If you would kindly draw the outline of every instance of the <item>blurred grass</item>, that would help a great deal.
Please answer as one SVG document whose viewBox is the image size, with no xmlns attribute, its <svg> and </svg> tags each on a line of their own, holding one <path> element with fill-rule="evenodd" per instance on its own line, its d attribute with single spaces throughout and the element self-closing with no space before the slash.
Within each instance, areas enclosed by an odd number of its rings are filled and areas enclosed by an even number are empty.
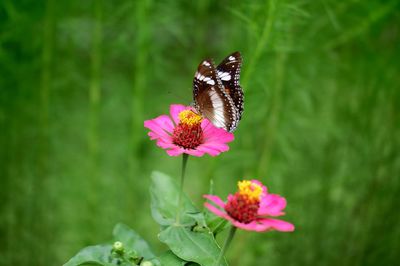
<svg viewBox="0 0 400 266">
<path fill-rule="evenodd" d="M 268 184 L 270 191 L 288 197 L 287 219 L 297 226 L 294 234 L 270 233 L 261 234 L 240 232 L 228 256 L 233 265 L 396 265 L 399 260 L 400 236 L 398 203 L 400 164 L 400 119 L 399 32 L 400 6 L 398 1 L 298 1 L 150 1 L 72 1 L 60 3 L 53 0 L 35 2 L 3 0 L 0 4 L 0 124 L 1 131 L 0 265 L 60 265 L 84 246 L 110 240 L 112 225 L 121 221 L 135 228 L 159 251 L 165 248 L 157 242 L 158 226 L 151 220 L 148 194 L 149 174 L 154 168 L 178 177 L 180 166 L 180 158 L 170 158 L 147 138 L 142 121 L 166 112 L 170 103 L 189 103 L 191 99 L 191 83 L 197 63 L 209 55 L 217 61 L 233 51 L 240 50 L 244 58 L 242 82 L 246 94 L 245 113 L 229 152 L 218 157 L 190 158 L 188 168 L 186 189 L 201 207 L 201 194 L 207 192 L 209 180 L 214 179 L 216 193 L 223 196 L 233 190 L 239 178 L 259 178 Z"/>
</svg>

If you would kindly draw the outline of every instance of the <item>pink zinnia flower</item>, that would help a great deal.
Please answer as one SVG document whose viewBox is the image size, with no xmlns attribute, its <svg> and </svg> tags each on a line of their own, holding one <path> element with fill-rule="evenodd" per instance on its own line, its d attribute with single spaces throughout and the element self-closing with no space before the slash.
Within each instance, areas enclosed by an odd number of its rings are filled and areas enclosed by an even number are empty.
<svg viewBox="0 0 400 266">
<path fill-rule="evenodd" d="M 283 209 L 286 207 L 286 199 L 276 194 L 268 194 L 267 189 L 259 180 L 245 180 L 238 182 L 238 191 L 233 195 L 229 195 L 226 204 L 218 196 L 210 195 L 204 195 L 204 197 L 220 208 L 218 208 L 208 202 L 204 203 L 205 207 L 215 214 L 231 222 L 233 226 L 246 230 L 259 232 L 268 230 L 289 231 L 294 231 L 294 225 L 290 223 L 281 220 L 270 218 L 271 217 L 284 215 Z"/>
<path fill-rule="evenodd" d="M 194 110 L 190 107 L 177 104 L 170 105 L 170 113 L 171 117 L 167 115 L 161 115 L 154 119 L 144 121 L 144 127 L 150 129 L 149 135 L 151 140 L 157 140 L 157 145 L 166 150 L 167 154 L 171 156 L 177 156 L 183 153 L 195 156 L 202 156 L 206 153 L 215 156 L 221 153 L 229 150 L 229 146 L 225 143 L 232 141 L 234 138 L 233 134 L 228 132 L 221 128 L 217 128 L 210 122 L 194 112 Z"/>
</svg>

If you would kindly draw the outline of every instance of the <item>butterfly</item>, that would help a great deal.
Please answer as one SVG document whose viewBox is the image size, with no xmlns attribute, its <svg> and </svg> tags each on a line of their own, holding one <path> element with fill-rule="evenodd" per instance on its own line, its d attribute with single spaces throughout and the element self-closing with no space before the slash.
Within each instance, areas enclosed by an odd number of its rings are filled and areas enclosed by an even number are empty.
<svg viewBox="0 0 400 266">
<path fill-rule="evenodd" d="M 242 115 L 244 108 L 244 96 L 243 91 L 239 83 L 242 60 L 240 52 L 234 52 L 228 56 L 216 67 L 211 59 L 203 60 L 199 65 L 195 74 L 193 82 L 193 93 L 194 107 L 199 114 L 211 121 L 213 125 L 219 128 L 223 128 L 229 132 L 233 132 L 237 127 Z"/>
</svg>

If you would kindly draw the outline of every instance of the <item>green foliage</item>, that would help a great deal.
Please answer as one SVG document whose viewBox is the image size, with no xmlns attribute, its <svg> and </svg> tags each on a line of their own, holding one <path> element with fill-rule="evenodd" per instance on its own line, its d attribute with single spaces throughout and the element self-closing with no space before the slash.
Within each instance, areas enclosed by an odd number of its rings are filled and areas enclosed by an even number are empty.
<svg viewBox="0 0 400 266">
<path fill-rule="evenodd" d="M 180 160 L 168 156 L 146 136 L 142 121 L 168 112 L 170 103 L 190 104 L 191 85 L 196 66 L 204 58 L 211 57 L 218 61 L 231 52 L 240 50 L 244 58 L 241 83 L 245 91 L 245 111 L 229 151 L 217 157 L 189 158 L 185 190 L 197 207 L 202 206 L 201 194 L 208 193 L 209 179 L 215 180 L 214 193 L 223 197 L 234 190 L 237 180 L 244 178 L 260 178 L 271 192 L 286 196 L 288 204 L 285 219 L 295 224 L 297 230 L 291 234 L 238 232 L 226 258 L 235 266 L 259 265 L 260 261 L 268 266 L 285 265 L 364 265 L 397 265 L 400 260 L 400 234 L 398 205 L 400 162 L 400 48 L 400 8 L 398 0 L 342 1 L 327 0 L 181 1 L 53 1 L 2 0 L 0 4 L 0 222 L 0 265 L 61 265 L 82 248 L 109 239 L 110 229 L 121 220 L 133 228 L 154 247 L 154 254 L 160 254 L 167 248 L 156 239 L 160 226 L 150 216 L 149 175 L 156 167 L 177 178 L 180 172 Z M 167 227 L 172 220 L 163 220 Z"/>
<path fill-rule="evenodd" d="M 67 266 L 88 265 L 101 265 L 108 266 L 119 265 L 116 263 L 112 263 L 113 260 L 111 256 L 112 249 L 112 245 L 98 245 L 94 246 L 90 246 L 83 249 L 63 266 Z"/>
<path fill-rule="evenodd" d="M 159 258 L 161 265 L 176 266 L 184 266 L 188 263 L 186 261 L 182 260 L 178 257 L 171 251 L 169 250 L 162 254 Z"/>
<path fill-rule="evenodd" d="M 153 172 L 151 177 L 152 181 L 152 184 L 150 188 L 151 200 L 151 212 L 154 218 L 158 224 L 163 225 L 170 225 L 174 224 L 177 217 L 178 206 L 179 188 L 175 181 L 168 176 L 160 172 Z M 186 214 L 195 213 L 199 212 L 197 209 L 188 197 L 184 194 L 183 201 L 183 207 L 179 215 L 181 218 L 180 223 L 189 226 L 193 224 L 194 220 L 191 216 Z"/>
<path fill-rule="evenodd" d="M 227 228 L 230 225 L 228 221 L 222 218 L 218 217 L 214 215 L 209 215 L 206 223 L 210 229 L 213 234 L 215 235 L 221 232 Z"/>
<path fill-rule="evenodd" d="M 124 224 L 117 224 L 113 231 L 114 241 L 114 245 L 103 245 L 87 247 L 82 250 L 64 265 L 66 266 L 96 264 L 105 266 L 118 265 L 142 265 L 142 261 L 146 260 L 148 261 L 153 260 L 153 264 L 157 265 L 160 263 L 165 266 L 182 265 L 215 265 L 221 252 L 220 248 L 215 240 L 213 232 L 208 228 L 203 214 L 199 212 L 187 196 L 184 195 L 178 222 L 177 209 L 179 189 L 172 178 L 160 172 L 153 172 L 152 177 L 151 195 L 152 201 L 151 207 L 154 218 L 161 226 L 162 230 L 159 235 L 159 239 L 169 247 L 170 251 L 165 252 L 158 258 L 155 257 L 147 243 L 134 231 Z M 219 265 L 227 265 L 225 260 Z M 198 225 L 201 230 L 194 230 Z"/>
<path fill-rule="evenodd" d="M 154 219 L 162 226 L 162 230 L 159 235 L 159 240 L 167 245 L 175 255 L 184 260 L 197 263 L 204 266 L 209 265 L 214 265 L 221 251 L 213 236 L 212 232 L 206 227 L 205 220 L 202 213 L 199 212 L 187 196 L 184 194 L 181 214 L 179 214 L 180 218 L 178 223 L 176 213 L 178 202 L 179 188 L 171 177 L 159 172 L 153 172 L 152 177 L 151 195 L 152 201 L 151 207 Z M 201 226 L 203 230 L 193 230 L 197 224 Z M 227 265 L 226 262 L 220 265 Z"/>
<path fill-rule="evenodd" d="M 129 250 L 133 250 L 142 257 L 143 257 L 148 260 L 152 259 L 155 257 L 146 241 L 145 241 L 134 231 L 127 226 L 123 224 L 118 224 L 114 227 L 113 234 L 114 238 L 118 241 L 122 242 L 124 246 L 125 247 Z"/>
<path fill-rule="evenodd" d="M 181 226 L 172 225 L 162 231 L 159 236 L 160 241 L 168 245 L 173 252 L 178 256 L 183 259 L 187 261 L 192 261 L 204 266 L 209 265 L 214 265 L 221 251 L 217 245 L 213 236 L 210 232 L 193 232 L 189 228 Z M 225 261 L 219 265 L 227 265 Z"/>
<path fill-rule="evenodd" d="M 133 230 L 123 224 L 117 224 L 114 228 L 113 232 L 114 240 L 114 245 L 109 244 L 86 247 L 80 251 L 63 266 L 92 265 L 113 266 L 117 265 L 126 266 L 139 265 L 144 261 L 151 261 L 155 266 L 159 265 L 159 261 L 155 257 L 147 243 Z"/>
</svg>

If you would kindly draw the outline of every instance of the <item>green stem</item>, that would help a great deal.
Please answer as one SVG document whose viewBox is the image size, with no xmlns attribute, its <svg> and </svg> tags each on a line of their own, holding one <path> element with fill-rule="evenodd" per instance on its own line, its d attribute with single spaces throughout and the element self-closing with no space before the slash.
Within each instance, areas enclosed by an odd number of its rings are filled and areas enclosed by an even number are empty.
<svg viewBox="0 0 400 266">
<path fill-rule="evenodd" d="M 225 241 L 224 245 L 218 258 L 216 262 L 215 266 L 219 266 L 221 262 L 223 259 L 225 253 L 227 249 L 228 249 L 231 242 L 235 234 L 237 228 L 236 227 L 232 225 L 230 229 L 229 234 Z"/>
<path fill-rule="evenodd" d="M 183 191 L 184 181 L 186 169 L 187 161 L 189 156 L 185 153 L 183 153 L 182 162 L 182 167 L 180 185 L 180 191 L 178 200 L 178 204 L 176 218 L 176 223 L 179 224 L 180 220 L 180 215 L 182 204 Z"/>
</svg>

